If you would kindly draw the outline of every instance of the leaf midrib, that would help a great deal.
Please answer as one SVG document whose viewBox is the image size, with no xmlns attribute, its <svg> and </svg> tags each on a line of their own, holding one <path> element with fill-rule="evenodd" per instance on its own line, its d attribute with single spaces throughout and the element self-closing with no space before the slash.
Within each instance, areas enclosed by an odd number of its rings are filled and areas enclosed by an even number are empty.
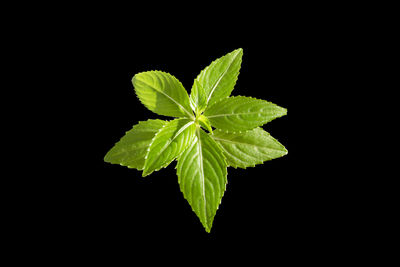
<svg viewBox="0 0 400 267">
<path fill-rule="evenodd" d="M 205 220 L 205 224 L 208 225 L 206 207 L 205 188 L 205 181 L 203 165 L 203 160 L 202 147 L 200 135 L 200 128 L 197 127 L 196 129 L 196 133 L 198 140 L 199 157 L 200 175 L 201 183 L 202 187 L 202 191 L 203 203 Z"/>
<path fill-rule="evenodd" d="M 175 133 L 174 137 L 169 140 L 166 145 L 162 148 L 160 152 L 156 154 L 156 156 L 153 161 L 153 164 L 168 147 L 184 130 L 194 123 L 193 121 L 190 121 L 180 128 L 176 134 Z M 147 165 L 145 163 L 144 169 L 146 169 Z M 156 134 L 154 138 L 156 138 L 157 134 Z M 147 154 L 148 155 L 150 151 L 150 149 Z"/>
<path fill-rule="evenodd" d="M 115 156 L 120 155 L 126 153 L 130 153 L 137 150 L 144 149 L 149 147 L 149 145 L 143 145 L 145 146 L 135 147 L 130 149 L 126 149 L 126 148 L 119 150 L 121 151 L 116 152 L 113 154 L 111 155 Z"/>
<path fill-rule="evenodd" d="M 260 148 L 265 148 L 271 150 L 280 151 L 284 151 L 282 150 L 277 149 L 264 146 L 261 146 L 248 143 L 234 141 L 226 139 L 223 139 L 212 136 L 213 139 L 216 140 L 229 143 L 237 144 L 242 145 L 246 145 L 255 147 Z"/>
<path fill-rule="evenodd" d="M 219 84 L 220 82 L 227 72 L 231 67 L 231 66 L 238 55 L 239 53 L 238 51 L 235 56 L 234 56 L 230 62 L 228 67 L 225 70 L 220 76 L 214 85 L 207 99 L 207 100 L 206 104 L 208 105 L 210 99 L 214 92 L 216 88 Z"/>
<path fill-rule="evenodd" d="M 246 115 L 255 114 L 259 114 L 261 113 L 262 115 L 262 112 L 258 111 L 259 112 L 252 112 L 236 113 L 224 114 L 210 115 L 206 117 L 209 118 L 220 117 L 227 116 L 231 116 Z"/>
</svg>

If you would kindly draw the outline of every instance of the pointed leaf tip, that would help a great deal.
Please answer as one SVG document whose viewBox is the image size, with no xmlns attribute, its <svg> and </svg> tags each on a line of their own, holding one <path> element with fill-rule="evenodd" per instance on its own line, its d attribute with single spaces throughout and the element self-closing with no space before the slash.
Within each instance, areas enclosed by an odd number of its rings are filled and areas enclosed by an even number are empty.
<svg viewBox="0 0 400 267">
<path fill-rule="evenodd" d="M 177 169 L 178 180 L 182 193 L 200 220 L 205 230 L 209 233 L 211 230 L 214 218 L 226 188 L 227 180 L 227 165 L 222 150 L 219 146 L 209 135 L 199 128 L 196 128 L 196 136 L 182 155 L 178 158 Z"/>
<path fill-rule="evenodd" d="M 286 114 L 286 109 L 267 101 L 250 97 L 238 96 L 234 96 L 223 99 L 206 110 L 204 114 L 215 128 L 233 132 L 250 130 L 269 122 Z"/>
<path fill-rule="evenodd" d="M 243 49 L 241 48 L 239 48 L 233 51 L 235 52 L 243 54 Z"/>
<path fill-rule="evenodd" d="M 131 168 L 135 168 L 141 170 L 144 165 L 146 152 L 149 148 L 151 141 L 157 132 L 163 127 L 166 122 L 161 120 L 150 120 L 146 121 L 142 121 L 135 125 L 131 130 L 127 131 L 123 137 L 108 151 L 104 158 L 105 162 L 113 164 L 119 164 Z"/>
<path fill-rule="evenodd" d="M 285 156 L 287 153 L 287 149 L 267 132 L 261 128 L 256 128 L 250 131 L 246 131 L 240 134 L 229 133 L 219 130 L 215 130 L 212 138 L 217 142 L 218 142 L 223 150 L 226 160 L 229 166 L 242 168 L 253 167 L 257 164 L 262 164 L 263 162 Z"/>
</svg>

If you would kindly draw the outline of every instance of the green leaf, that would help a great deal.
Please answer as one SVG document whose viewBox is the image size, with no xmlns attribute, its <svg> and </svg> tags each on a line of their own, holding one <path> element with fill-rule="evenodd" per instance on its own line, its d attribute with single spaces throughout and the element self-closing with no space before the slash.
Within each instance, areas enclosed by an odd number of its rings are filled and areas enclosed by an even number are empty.
<svg viewBox="0 0 400 267">
<path fill-rule="evenodd" d="M 187 92 L 179 81 L 173 76 L 167 73 L 159 71 L 150 71 L 137 74 L 133 77 L 132 82 L 139 100 L 150 110 L 160 115 L 176 117 L 184 117 L 193 118 L 193 113 L 192 113 Z"/>
<path fill-rule="evenodd" d="M 203 112 L 207 105 L 210 106 L 221 99 L 229 96 L 233 90 L 238 77 L 242 59 L 243 51 L 242 49 L 238 49 L 214 61 L 199 74 L 196 79 L 203 89 L 206 96 L 206 105 L 200 105 L 199 112 Z M 197 104 L 201 101 L 199 95 L 203 95 L 198 91 L 199 87 L 195 83 L 192 89 L 191 94 L 192 101 Z"/>
<path fill-rule="evenodd" d="M 285 147 L 281 144 L 268 133 L 261 128 L 255 128 L 255 129 L 241 133 L 241 134 L 228 133 L 220 130 L 215 130 L 212 138 L 220 144 L 223 150 L 228 165 L 237 168 L 255 167 L 256 164 L 262 164 L 263 162 L 281 157 L 287 154 Z"/>
<path fill-rule="evenodd" d="M 190 98 L 182 85 L 176 78 L 169 74 L 161 71 L 150 71 L 136 74 L 132 79 L 136 94 L 141 102 L 150 110 L 158 114 L 179 118 L 170 121 L 152 120 L 141 122 L 126 133 L 104 157 L 104 161 L 143 170 L 142 176 L 146 176 L 169 165 L 174 159 L 179 159 L 176 167 L 179 185 L 181 191 L 207 232 L 211 231 L 215 216 L 225 191 L 227 182 L 227 167 L 244 168 L 251 167 L 269 160 L 281 157 L 287 154 L 285 147 L 263 130 L 260 126 L 274 119 L 287 114 L 287 110 L 272 103 L 254 98 L 241 96 L 229 97 L 236 83 L 240 70 L 243 53 L 242 49 L 238 49 L 214 61 L 197 76 L 192 87 Z"/>
<path fill-rule="evenodd" d="M 197 114 L 201 114 L 201 112 L 203 112 L 206 107 L 207 103 L 207 96 L 202 85 L 197 81 L 199 80 L 194 80 L 194 83 L 191 92 L 190 100 L 193 111 Z"/>
<path fill-rule="evenodd" d="M 276 118 L 283 116 L 287 114 L 287 110 L 270 102 L 249 97 L 239 96 L 235 96 L 224 99 L 210 107 L 206 110 L 204 114 L 210 121 L 213 127 L 228 131 L 237 131 L 250 130 L 271 121 Z"/>
<path fill-rule="evenodd" d="M 131 168 L 135 168 L 139 170 L 143 169 L 145 161 L 145 156 L 148 149 L 152 140 L 157 132 L 167 123 L 161 120 L 149 120 L 147 121 L 143 121 L 136 125 L 130 130 L 126 132 L 126 133 L 104 157 L 104 161 L 110 163 L 115 164 L 119 164 Z"/>
<path fill-rule="evenodd" d="M 183 152 L 195 136 L 195 127 L 194 122 L 186 119 L 178 119 L 167 122 L 155 135 L 147 152 L 144 168 L 142 176 L 147 176 L 153 172 L 167 166 L 177 157 Z"/>
<path fill-rule="evenodd" d="M 212 134 L 213 132 L 211 125 L 207 117 L 203 115 L 200 115 L 198 119 L 199 124 L 204 128 L 207 130 Z"/>
<path fill-rule="evenodd" d="M 202 223 L 206 231 L 210 232 L 215 215 L 226 188 L 227 178 L 227 166 L 221 149 L 212 138 L 198 127 L 196 130 L 196 136 L 185 152 L 178 158 L 177 173 L 181 191 Z"/>
</svg>

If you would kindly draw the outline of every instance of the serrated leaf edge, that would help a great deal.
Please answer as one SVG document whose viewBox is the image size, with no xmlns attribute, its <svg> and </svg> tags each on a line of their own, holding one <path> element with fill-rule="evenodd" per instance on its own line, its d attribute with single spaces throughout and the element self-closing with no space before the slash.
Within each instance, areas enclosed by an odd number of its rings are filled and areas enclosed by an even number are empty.
<svg viewBox="0 0 400 267">
<path fill-rule="evenodd" d="M 122 135 L 118 141 L 114 143 L 113 147 L 109 150 L 109 151 L 118 143 L 119 143 L 124 136 L 127 135 L 128 132 L 132 130 L 139 125 L 149 121 L 161 121 L 165 123 L 166 122 L 165 120 L 155 119 L 149 119 L 145 121 L 140 121 L 136 124 L 133 125 L 130 130 L 126 131 L 125 131 L 124 135 Z M 137 168 L 132 166 L 132 165 L 120 163 L 116 164 L 106 161 L 105 158 L 108 153 L 109 152 L 107 152 L 103 159 L 104 162 L 116 165 L 118 165 L 129 168 L 130 169 L 134 169 L 140 171 L 144 170 L 142 169 L 144 168 Z M 165 126 L 164 124 L 163 128 Z M 150 148 L 150 145 L 149 146 Z"/>
<path fill-rule="evenodd" d="M 269 103 L 277 106 L 283 109 L 285 113 L 275 118 L 274 119 L 274 120 L 282 117 L 287 115 L 287 109 L 276 104 L 270 101 L 249 96 L 237 95 L 235 96 L 229 96 L 221 99 L 216 102 L 212 105 L 211 104 L 210 108 L 229 98 L 243 97 L 248 98 L 255 100 L 259 100 L 268 102 Z M 257 126 L 251 129 L 246 130 L 232 131 L 227 130 L 219 128 L 217 128 L 214 126 L 217 129 L 223 131 L 227 133 L 237 134 L 238 133 L 244 133 L 248 131 L 250 131 L 261 126 Z M 210 117 L 203 114 L 207 119 Z M 213 126 L 211 121 L 209 119 L 211 126 Z M 263 125 L 270 123 L 268 122 Z M 205 109 L 204 113 L 206 111 Z"/>
<path fill-rule="evenodd" d="M 226 181 L 222 196 L 220 200 L 216 209 L 216 214 L 222 202 L 222 199 L 225 194 L 228 183 L 229 182 L 227 176 L 228 178 L 228 167 L 229 167 L 226 161 L 226 158 L 224 154 L 224 151 L 219 143 L 212 138 L 211 134 L 207 133 L 201 129 L 199 130 L 202 131 L 207 135 L 214 141 L 222 156 L 222 159 L 225 164 L 226 168 Z M 208 234 L 209 233 L 211 232 L 212 224 L 209 229 L 203 226 Z M 195 215 L 197 217 L 196 211 L 194 210 L 192 206 L 188 203 L 192 211 Z M 179 187 L 181 192 L 185 200 L 187 201 L 187 199 L 185 197 L 185 195 L 180 186 Z M 184 151 L 186 151 L 186 149 L 189 149 L 193 144 L 189 144 Z M 176 157 L 177 162 L 178 161 L 180 160 L 180 156 L 184 154 L 182 152 L 179 157 Z M 175 170 L 177 170 L 178 163 L 177 165 L 176 163 Z M 201 224 L 202 224 L 200 218 L 198 218 Z M 193 138 L 192 142 L 194 142 L 195 138 Z M 179 183 L 179 177 L 178 179 L 178 185 Z"/>
<path fill-rule="evenodd" d="M 215 90 L 223 76 L 225 75 L 228 70 L 232 65 L 234 61 L 241 51 L 243 55 L 243 49 L 239 48 L 235 50 L 225 55 L 226 56 L 235 52 L 235 51 L 239 51 L 236 54 L 236 55 L 231 61 L 229 64 L 228 68 L 221 74 L 218 80 L 215 85 L 214 85 L 210 94 L 207 99 L 206 104 L 207 106 Z M 232 91 L 233 91 L 237 81 L 240 74 L 240 68 L 238 74 L 236 77 L 233 81 L 233 86 Z M 223 56 L 218 59 L 212 62 L 209 66 L 211 66 L 216 61 L 223 57 L 225 57 Z M 239 60 L 239 64 L 241 65 L 242 61 L 242 56 Z"/>
<path fill-rule="evenodd" d="M 170 75 L 170 76 L 178 82 L 184 89 L 187 93 L 189 92 L 186 89 L 180 81 L 180 80 L 173 75 L 167 72 L 159 70 L 147 70 L 149 71 L 144 71 L 137 73 L 132 77 L 131 81 L 133 81 L 134 77 L 137 75 L 138 75 L 150 72 L 158 72 Z M 158 115 L 167 117 L 180 118 L 194 119 L 193 113 L 187 110 L 179 103 L 180 106 L 188 113 L 190 114 L 190 117 L 176 117 L 172 116 L 162 115 L 150 110 L 152 112 Z M 143 106 L 147 108 L 146 106 L 137 95 L 136 89 L 134 86 L 134 90 L 136 98 L 138 99 Z M 190 97 L 189 98 L 189 105 L 191 104 L 190 99 Z M 177 103 L 178 103 L 174 99 L 173 101 Z M 188 94 L 188 95 L 189 97 L 190 95 Z"/>
<path fill-rule="evenodd" d="M 232 167 L 235 169 L 239 168 L 242 169 L 246 169 L 252 167 L 256 167 L 256 165 L 261 165 L 265 162 L 270 161 L 275 159 L 268 159 L 263 161 L 262 160 L 246 167 L 242 167 L 237 165 L 236 166 L 232 165 L 228 165 L 226 161 L 226 163 L 228 167 Z M 214 136 L 211 136 L 215 141 L 220 147 L 223 151 L 224 153 L 228 153 L 229 152 L 224 152 L 226 151 L 223 147 L 218 140 L 216 140 Z M 278 142 L 280 145 L 281 143 L 278 139 L 274 137 L 268 132 L 267 132 L 270 136 L 272 138 Z M 214 130 L 216 131 L 225 132 L 225 133 L 236 134 L 232 132 L 223 131 L 219 129 Z M 280 158 L 283 157 L 288 154 L 288 150 L 282 145 L 284 148 L 286 153 L 281 156 Z M 247 130 L 247 131 L 242 132 L 244 133 L 252 130 Z M 262 130 L 262 127 L 255 127 L 257 128 L 261 128 Z M 277 159 L 279 159 L 278 158 L 274 158 Z M 264 129 L 263 130 L 266 132 Z M 253 130 L 255 129 L 251 129 Z M 231 155 L 233 154 L 231 154 L 229 153 Z"/>
<path fill-rule="evenodd" d="M 169 164 L 179 157 L 186 149 L 187 148 L 183 149 L 181 153 L 171 160 L 172 161 L 167 162 L 158 168 L 145 175 L 144 176 L 144 172 L 142 172 L 142 177 L 145 177 L 153 173 L 153 172 L 161 170 L 162 168 L 166 168 Z M 169 122 L 174 121 L 172 120 L 168 121 L 167 122 L 162 128 L 159 129 L 159 130 L 154 136 L 152 139 L 150 144 L 149 145 L 147 150 L 146 151 L 145 160 L 145 164 L 143 165 L 145 166 L 147 158 L 149 154 L 150 150 L 150 148 L 152 144 L 156 138 L 156 137 L 159 133 L 168 123 Z M 176 118 L 179 119 L 188 119 L 186 118 Z M 143 168 L 142 170 L 144 170 L 144 166 Z M 188 127 L 191 125 L 187 126 Z M 192 123 L 194 123 L 193 121 Z"/>
<path fill-rule="evenodd" d="M 243 54 L 243 50 L 242 48 L 238 48 L 224 55 L 219 57 L 214 60 L 204 68 L 200 71 L 200 73 L 196 76 L 195 80 L 200 83 L 199 81 L 199 77 L 202 73 L 207 71 L 210 67 L 216 64 L 218 60 L 222 59 L 221 58 L 226 56 L 238 50 L 242 50 L 242 54 Z M 209 102 L 209 98 L 210 99 L 212 94 L 211 93 L 209 97 L 207 97 L 206 107 L 200 112 L 203 113 L 207 110 Z M 239 69 L 237 77 L 234 80 L 232 92 L 234 90 L 239 76 L 240 74 L 240 69 Z M 242 63 L 242 57 L 239 64 L 241 65 Z M 220 101 L 216 101 L 213 105 L 218 102 Z M 193 83 L 192 87 L 192 89 L 194 85 Z M 226 98 L 230 96 L 225 97 Z M 223 97 L 222 99 L 224 99 Z M 233 60 L 232 61 L 233 63 Z M 231 64 L 230 65 L 231 67 Z"/>
</svg>

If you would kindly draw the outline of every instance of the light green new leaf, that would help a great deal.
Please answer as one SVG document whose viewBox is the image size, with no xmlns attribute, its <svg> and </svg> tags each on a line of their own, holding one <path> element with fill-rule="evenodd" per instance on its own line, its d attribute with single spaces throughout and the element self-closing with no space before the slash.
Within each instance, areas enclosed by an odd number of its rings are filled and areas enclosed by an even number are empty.
<svg viewBox="0 0 400 267">
<path fill-rule="evenodd" d="M 249 97 L 239 96 L 225 98 L 207 109 L 204 114 L 210 121 L 212 126 L 223 130 L 236 132 L 237 131 L 250 130 L 271 121 L 276 118 L 283 116 L 287 114 L 287 110 L 270 102 Z"/>
<path fill-rule="evenodd" d="M 206 107 L 207 103 L 207 96 L 202 86 L 199 82 L 198 80 L 194 80 L 194 83 L 191 92 L 190 100 L 191 106 L 193 110 L 196 114 L 201 114 L 199 113 L 203 112 Z"/>
<path fill-rule="evenodd" d="M 281 144 L 268 133 L 261 128 L 255 128 L 255 129 L 238 134 L 229 133 L 219 130 L 215 130 L 212 138 L 220 144 L 223 150 L 228 165 L 237 168 L 255 167 L 256 164 L 262 164 L 263 162 L 281 157 L 287 154 L 285 147 Z"/>
<path fill-rule="evenodd" d="M 198 119 L 199 124 L 205 129 L 209 131 L 212 135 L 213 131 L 211 125 L 207 117 L 203 115 L 200 115 Z"/>
<path fill-rule="evenodd" d="M 130 130 L 126 132 L 126 133 L 105 156 L 103 161 L 114 164 L 119 164 L 131 168 L 135 168 L 139 170 L 143 169 L 145 161 L 145 156 L 152 140 L 157 132 L 167 123 L 161 120 L 149 120 L 147 121 L 143 121 L 136 125 Z"/>
<path fill-rule="evenodd" d="M 221 149 L 211 137 L 199 128 L 197 128 L 195 137 L 190 145 L 178 159 L 177 169 L 178 181 L 183 194 L 200 220 L 207 232 L 210 232 L 212 226 L 213 220 L 226 188 L 227 180 L 227 166 Z"/>
<path fill-rule="evenodd" d="M 223 98 L 228 97 L 233 90 L 238 77 L 242 59 L 243 51 L 242 49 L 238 49 L 214 61 L 199 74 L 196 79 L 202 87 L 196 86 L 196 82 L 195 82 L 190 95 L 194 103 L 199 105 L 199 111 L 202 112 L 206 107 L 211 105 Z M 206 105 L 200 105 L 198 96 L 203 94 L 198 91 L 199 87 L 203 89 L 206 97 Z"/>
<path fill-rule="evenodd" d="M 160 115 L 176 117 L 184 117 L 193 118 L 193 113 L 192 113 L 187 92 L 179 81 L 173 76 L 168 73 L 157 71 L 150 71 L 137 74 L 133 77 L 132 82 L 139 100 L 150 110 Z"/>
<path fill-rule="evenodd" d="M 177 119 L 168 122 L 156 133 L 148 150 L 144 166 L 143 176 L 147 176 L 153 172 L 167 166 L 177 157 L 183 152 L 195 136 L 195 127 L 194 122 L 186 119 Z"/>
</svg>

